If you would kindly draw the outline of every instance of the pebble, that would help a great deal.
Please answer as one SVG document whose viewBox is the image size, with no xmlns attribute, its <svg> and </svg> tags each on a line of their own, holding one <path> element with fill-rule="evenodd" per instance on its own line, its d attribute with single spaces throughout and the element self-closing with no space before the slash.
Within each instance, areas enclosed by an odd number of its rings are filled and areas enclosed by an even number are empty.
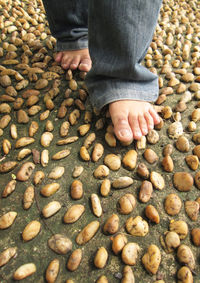
<svg viewBox="0 0 200 283">
<path fill-rule="evenodd" d="M 191 232 L 192 239 L 192 243 L 193 242 L 195 246 L 200 247 L 200 228 L 193 228 Z"/>
<path fill-rule="evenodd" d="M 149 144 L 156 144 L 159 140 L 159 135 L 157 131 L 155 130 L 150 130 L 147 135 L 147 140 Z"/>
<path fill-rule="evenodd" d="M 16 256 L 17 252 L 17 247 L 10 247 L 12 248 L 8 248 L 4 250 L 4 251 L 0 253 L 0 267 L 3 266 L 9 262 L 12 258 Z"/>
<path fill-rule="evenodd" d="M 107 197 L 109 195 L 111 187 L 111 181 L 108 179 L 104 179 L 102 183 L 100 188 L 100 192 L 102 196 Z"/>
<path fill-rule="evenodd" d="M 181 152 L 188 152 L 190 148 L 190 146 L 189 142 L 187 138 L 183 136 L 179 136 L 175 144 L 176 144 L 176 148 Z"/>
<path fill-rule="evenodd" d="M 48 241 L 48 245 L 50 249 L 51 249 L 58 254 L 64 255 L 68 253 L 72 248 L 72 244 L 71 240 L 64 235 L 58 234 L 54 234 Z"/>
<path fill-rule="evenodd" d="M 150 174 L 150 180 L 155 189 L 162 190 L 164 189 L 165 185 L 165 181 L 161 174 L 154 171 L 153 170 Z"/>
<path fill-rule="evenodd" d="M 182 202 L 178 195 L 174 194 L 169 194 L 165 199 L 164 206 L 165 210 L 167 213 L 168 214 L 172 216 L 179 214 L 180 211 L 182 206 Z"/>
<path fill-rule="evenodd" d="M 148 179 L 150 174 L 150 173 L 147 167 L 144 163 L 139 163 L 137 167 L 137 174 L 143 179 Z"/>
<path fill-rule="evenodd" d="M 58 212 L 61 208 L 61 204 L 57 201 L 53 201 L 49 203 L 43 207 L 42 212 L 42 213 L 45 218 L 48 218 L 52 216 Z"/>
<path fill-rule="evenodd" d="M 48 266 L 45 274 L 45 278 L 48 283 L 52 283 L 55 282 L 58 275 L 59 270 L 60 266 L 59 261 L 58 259 L 55 259 L 51 261 Z"/>
<path fill-rule="evenodd" d="M 72 174 L 73 178 L 75 178 L 79 177 L 82 173 L 84 169 L 83 166 L 75 166 Z"/>
<path fill-rule="evenodd" d="M 103 227 L 103 232 L 106 234 L 113 234 L 117 233 L 117 232 L 119 228 L 119 218 L 117 214 L 112 214 L 106 221 Z"/>
<path fill-rule="evenodd" d="M 199 160 L 197 156 L 195 155 L 187 155 L 185 158 L 185 160 L 190 169 L 194 170 L 194 171 L 198 169 L 199 165 Z"/>
<path fill-rule="evenodd" d="M 147 148 L 144 152 L 144 157 L 147 162 L 151 164 L 152 164 L 158 161 L 159 157 L 158 156 L 155 152 L 155 151 L 149 148 Z"/>
<path fill-rule="evenodd" d="M 185 201 L 185 210 L 189 218 L 193 221 L 197 221 L 199 213 L 199 203 L 195 201 Z"/>
<path fill-rule="evenodd" d="M 173 172 L 174 166 L 174 164 L 172 158 L 171 159 L 170 155 L 167 155 L 163 158 L 162 163 L 162 164 L 164 171 L 169 172 Z"/>
<path fill-rule="evenodd" d="M 25 191 L 23 197 L 23 208 L 26 210 L 30 208 L 34 201 L 35 194 L 34 187 L 32 186 L 28 186 Z"/>
<path fill-rule="evenodd" d="M 108 176 L 109 174 L 109 168 L 105 165 L 100 165 L 95 169 L 94 173 L 94 177 L 97 179 L 102 179 Z"/>
<path fill-rule="evenodd" d="M 81 217 L 85 210 L 85 207 L 84 206 L 80 204 L 75 204 L 77 205 L 73 205 L 69 208 L 68 209 L 64 216 L 64 223 L 73 223 L 75 222 Z"/>
<path fill-rule="evenodd" d="M 119 156 L 114 154 L 107 154 L 104 158 L 104 163 L 107 167 L 108 165 L 108 168 L 114 171 L 116 171 L 120 169 L 121 165 L 121 160 Z"/>
<path fill-rule="evenodd" d="M 36 272 L 36 267 L 34 263 L 29 263 L 22 265 L 14 272 L 13 276 L 14 280 L 21 280 L 26 278 Z"/>
<path fill-rule="evenodd" d="M 74 180 L 71 185 L 70 192 L 70 194 L 72 198 L 73 199 L 77 200 L 82 198 L 84 192 L 83 190 L 83 186 L 82 182 L 78 180 Z"/>
<path fill-rule="evenodd" d="M 112 183 L 112 187 L 116 189 L 120 189 L 128 187 L 133 184 L 133 179 L 131 177 L 125 176 L 123 177 L 119 177 L 119 178 L 114 180 Z"/>
<path fill-rule="evenodd" d="M 39 233 L 41 228 L 41 225 L 39 221 L 34 220 L 34 221 L 29 222 L 24 229 L 22 233 L 22 239 L 26 242 L 31 240 L 36 237 Z"/>
<path fill-rule="evenodd" d="M 152 205 L 147 205 L 149 206 L 146 206 L 145 210 L 145 214 L 148 219 L 152 222 L 156 223 L 157 225 L 160 221 L 160 217 L 158 212 L 156 208 Z"/>
<path fill-rule="evenodd" d="M 100 247 L 96 253 L 94 260 L 94 264 L 95 266 L 96 267 L 100 269 L 104 268 L 108 259 L 108 254 L 107 250 L 103 247 Z"/>
<path fill-rule="evenodd" d="M 131 243 L 127 243 L 122 250 L 121 258 L 122 258 L 123 263 L 127 264 L 128 265 L 135 265 L 137 260 L 140 249 L 139 245 L 137 243 L 133 243 L 129 242 Z"/>
<path fill-rule="evenodd" d="M 53 168 L 51 172 L 49 173 L 48 178 L 56 180 L 57 179 L 61 178 L 63 175 L 65 171 L 65 168 L 61 166 L 55 166 L 57 167 Z"/>
<path fill-rule="evenodd" d="M 14 222 L 14 221 L 17 216 L 17 212 L 11 211 L 6 213 L 0 217 L 0 229 L 6 229 L 10 227 Z"/>
<path fill-rule="evenodd" d="M 127 232 L 133 236 L 140 236 L 142 237 L 148 234 L 149 230 L 149 227 L 147 222 L 140 216 L 136 216 L 135 218 L 131 217 L 128 219 L 127 220 L 125 225 Z"/>
<path fill-rule="evenodd" d="M 176 221 L 171 221 L 170 224 L 169 229 L 170 227 L 170 231 L 172 231 L 176 232 L 179 236 L 180 239 L 185 239 L 188 233 L 188 226 L 186 222 L 182 220 L 178 220 Z"/>
<path fill-rule="evenodd" d="M 98 196 L 98 195 L 93 193 L 91 196 L 91 202 L 93 214 L 98 217 L 100 217 L 101 216 L 103 211 L 102 208 L 100 200 Z"/>
<path fill-rule="evenodd" d="M 152 196 L 153 191 L 153 187 L 151 182 L 147 181 L 143 181 L 140 188 L 139 195 L 139 200 L 144 203 L 148 202 Z"/>
<path fill-rule="evenodd" d="M 67 265 L 67 269 L 71 271 L 73 271 L 77 270 L 81 262 L 82 258 L 82 251 L 81 249 L 77 249 L 73 251 L 68 260 Z"/>
<path fill-rule="evenodd" d="M 182 264 L 187 265 L 192 271 L 195 267 L 195 261 L 194 256 L 191 249 L 190 248 L 190 247 L 184 244 L 181 244 L 178 248 L 177 253 L 177 257 L 179 262 Z"/>
<path fill-rule="evenodd" d="M 176 172 L 173 177 L 173 181 L 175 188 L 177 188 L 179 191 L 186 192 L 191 190 L 194 182 L 193 178 L 191 174 L 187 172 Z"/>
<path fill-rule="evenodd" d="M 59 190 L 60 186 L 60 184 L 53 182 L 55 183 L 47 184 L 41 188 L 40 192 L 43 196 L 48 197 L 49 197 L 54 194 Z"/>
<path fill-rule="evenodd" d="M 97 232 L 99 228 L 100 224 L 98 221 L 93 221 L 91 222 L 84 227 L 81 232 L 77 235 L 76 239 L 76 243 L 79 245 L 83 245 L 85 244 L 93 238 Z"/>
<path fill-rule="evenodd" d="M 167 131 L 170 138 L 175 139 L 176 139 L 183 134 L 183 127 L 181 122 L 174 122 L 169 126 Z"/>
<path fill-rule="evenodd" d="M 136 166 L 137 160 L 137 152 L 134 150 L 129 150 L 124 156 L 122 160 L 122 162 L 126 169 L 127 168 L 129 170 L 134 170 Z"/>
<path fill-rule="evenodd" d="M 147 252 L 142 258 L 142 263 L 143 263 L 146 270 L 151 274 L 155 274 L 159 271 L 158 270 L 161 260 L 161 254 L 159 248 L 155 245 L 151 244 L 148 248 Z"/>
<path fill-rule="evenodd" d="M 136 205 L 136 200 L 133 194 L 128 193 L 124 195 L 118 200 L 118 209 L 121 214 L 130 214 L 132 212 Z"/>
</svg>

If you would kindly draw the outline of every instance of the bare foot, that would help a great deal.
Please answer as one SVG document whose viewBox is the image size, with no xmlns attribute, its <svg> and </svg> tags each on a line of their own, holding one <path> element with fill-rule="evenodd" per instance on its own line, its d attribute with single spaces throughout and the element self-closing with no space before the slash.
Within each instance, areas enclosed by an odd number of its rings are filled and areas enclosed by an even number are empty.
<svg viewBox="0 0 200 283">
<path fill-rule="evenodd" d="M 61 64 L 62 68 L 65 69 L 69 69 L 69 68 L 73 70 L 77 69 L 77 68 L 82 71 L 88 72 L 91 68 L 92 63 L 90 57 L 88 49 L 86 48 L 87 49 L 75 50 L 70 50 L 58 52 L 55 57 L 55 61 Z"/>
<path fill-rule="evenodd" d="M 142 136 L 147 134 L 149 130 L 153 129 L 155 124 L 157 124 L 161 121 L 158 115 L 151 104 L 147 102 L 142 101 L 128 100 L 122 100 L 120 101 L 116 101 L 109 104 L 109 110 L 114 127 L 114 131 L 116 136 L 120 141 L 127 142 L 133 139 L 139 140 Z"/>
</svg>

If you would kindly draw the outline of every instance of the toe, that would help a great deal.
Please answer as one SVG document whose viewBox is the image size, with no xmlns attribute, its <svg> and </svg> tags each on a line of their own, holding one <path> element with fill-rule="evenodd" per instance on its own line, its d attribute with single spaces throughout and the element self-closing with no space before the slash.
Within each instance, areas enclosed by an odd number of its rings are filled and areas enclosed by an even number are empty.
<svg viewBox="0 0 200 283">
<path fill-rule="evenodd" d="M 79 70 L 82 71 L 88 72 L 91 68 L 91 60 L 88 58 L 83 58 L 80 63 L 79 66 Z"/>
<path fill-rule="evenodd" d="M 119 118 L 115 121 L 114 121 L 113 125 L 114 123 L 114 130 L 115 134 L 119 140 L 124 141 L 124 142 L 129 141 L 133 139 L 133 135 L 127 119 L 125 118 L 119 117 L 121 118 Z"/>
<path fill-rule="evenodd" d="M 147 112 L 144 114 L 145 117 L 148 129 L 148 130 L 152 130 L 154 127 L 154 122 L 153 117 L 149 114 L 151 113 Z"/>
<path fill-rule="evenodd" d="M 148 127 L 145 117 L 143 115 L 139 115 L 138 119 L 139 121 L 139 126 L 141 131 L 143 135 L 147 135 L 148 131 Z"/>
<path fill-rule="evenodd" d="M 80 61 L 80 58 L 81 57 L 77 56 L 73 58 L 70 64 L 70 69 L 74 70 L 77 69 Z"/>
<path fill-rule="evenodd" d="M 149 112 L 153 119 L 154 123 L 155 124 L 159 124 L 160 122 L 160 118 L 156 111 L 152 108 L 150 108 Z"/>
<path fill-rule="evenodd" d="M 72 61 L 72 59 L 70 58 L 65 58 L 67 57 L 64 58 L 63 56 L 61 63 L 62 68 L 64 69 L 68 69 L 69 68 Z"/>
<path fill-rule="evenodd" d="M 61 61 L 63 54 L 62 52 L 58 52 L 55 56 L 55 61 L 57 62 L 61 62 Z"/>
<path fill-rule="evenodd" d="M 134 139 L 138 140 L 141 139 L 142 135 L 142 133 L 140 127 L 139 121 L 137 116 L 134 116 L 130 118 L 129 121 L 132 131 Z"/>
</svg>

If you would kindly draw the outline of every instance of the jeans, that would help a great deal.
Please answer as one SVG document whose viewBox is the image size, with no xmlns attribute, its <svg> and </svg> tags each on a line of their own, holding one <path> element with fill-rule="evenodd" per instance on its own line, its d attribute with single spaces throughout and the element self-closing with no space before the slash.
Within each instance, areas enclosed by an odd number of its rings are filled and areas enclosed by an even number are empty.
<svg viewBox="0 0 200 283">
<path fill-rule="evenodd" d="M 112 102 L 120 100 L 132 100 L 155 101 L 158 96 L 158 77 L 145 68 L 141 63 L 151 42 L 162 2 L 162 0 L 77 0 L 43 0 L 52 35 L 57 39 L 57 51 L 68 50 L 74 50 L 87 48 L 89 43 L 89 50 L 92 61 L 92 67 L 86 78 L 86 82 L 88 89 L 91 102 L 93 106 L 99 109 Z"/>
</svg>

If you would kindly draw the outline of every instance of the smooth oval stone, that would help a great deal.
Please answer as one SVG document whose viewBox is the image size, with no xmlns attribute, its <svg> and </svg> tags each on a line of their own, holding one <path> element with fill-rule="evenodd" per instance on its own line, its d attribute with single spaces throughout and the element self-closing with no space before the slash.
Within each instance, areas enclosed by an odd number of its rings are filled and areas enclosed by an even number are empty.
<svg viewBox="0 0 200 283">
<path fill-rule="evenodd" d="M 173 182 L 175 187 L 180 191 L 187 192 L 185 191 L 190 191 L 192 189 L 193 183 L 193 178 L 191 174 L 186 172 L 176 172 L 173 177 Z"/>
</svg>

